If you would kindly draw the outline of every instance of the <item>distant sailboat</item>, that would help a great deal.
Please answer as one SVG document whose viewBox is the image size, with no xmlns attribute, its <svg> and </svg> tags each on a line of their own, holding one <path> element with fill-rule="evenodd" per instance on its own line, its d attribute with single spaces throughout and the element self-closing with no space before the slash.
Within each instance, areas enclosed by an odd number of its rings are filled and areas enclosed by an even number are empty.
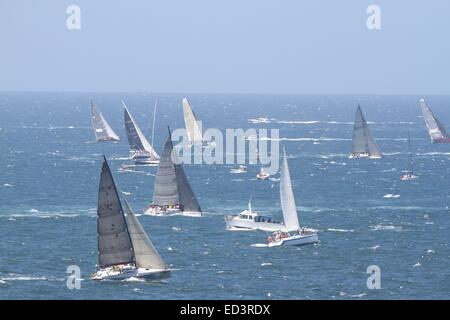
<svg viewBox="0 0 450 320">
<path fill-rule="evenodd" d="M 261 180 L 265 180 L 269 178 L 270 176 L 269 174 L 265 172 L 264 168 L 261 166 L 259 171 L 256 176 L 257 179 Z"/>
<path fill-rule="evenodd" d="M 105 157 L 104 158 L 100 180 L 98 201 L 97 218 L 98 258 L 98 270 L 90 276 L 92 280 L 121 280 L 129 278 L 158 279 L 166 278 L 170 276 L 170 272 L 163 260 L 161 258 L 136 217 L 130 207 L 127 201 L 125 201 L 127 214 L 126 220 L 121 203 L 111 171 Z"/>
<path fill-rule="evenodd" d="M 289 170 L 285 148 L 283 148 L 283 159 L 280 177 L 280 197 L 284 223 L 284 230 L 278 231 L 268 238 L 268 247 L 285 245 L 296 246 L 310 244 L 318 242 L 318 236 L 316 232 L 310 229 L 303 227 L 301 228 L 299 223 L 295 200 Z"/>
<path fill-rule="evenodd" d="M 428 130 L 432 143 L 441 142 L 450 142 L 450 139 L 444 127 L 430 108 L 429 108 L 424 99 L 420 99 L 420 104 L 424 120 Z"/>
<path fill-rule="evenodd" d="M 358 106 L 354 124 L 352 142 L 352 153 L 349 158 L 357 158 L 368 157 L 377 159 L 382 158 L 382 154 L 378 146 L 375 141 L 370 132 L 366 121 L 363 115 L 359 104 Z"/>
<path fill-rule="evenodd" d="M 152 146 L 145 137 L 132 116 L 129 111 L 123 100 L 122 102 L 124 109 L 124 118 L 125 128 L 130 148 L 130 155 L 132 160 L 134 160 L 136 164 L 158 164 L 160 158 Z"/>
<path fill-rule="evenodd" d="M 169 136 L 164 146 L 156 176 L 154 187 L 153 200 L 146 210 L 144 214 L 153 215 L 160 215 L 179 214 L 201 216 L 202 211 L 195 195 L 191 187 L 183 168 L 174 151 L 169 128 Z"/>
<path fill-rule="evenodd" d="M 408 131 L 408 151 L 410 168 L 408 172 L 407 170 L 403 175 L 401 175 L 400 179 L 404 181 L 415 179 L 418 177 L 414 174 L 413 165 L 412 153 L 411 146 L 410 138 L 410 134 Z"/>
<path fill-rule="evenodd" d="M 119 137 L 112 129 L 101 113 L 97 108 L 92 98 L 90 101 L 91 109 L 91 121 L 92 125 L 97 141 L 119 141 L 120 139 Z"/>
<path fill-rule="evenodd" d="M 195 144 L 200 143 L 205 146 L 213 145 L 214 142 L 208 141 L 203 140 L 202 129 L 196 116 L 187 98 L 183 98 L 182 102 L 184 119 L 186 130 L 189 142 L 191 145 Z"/>
</svg>

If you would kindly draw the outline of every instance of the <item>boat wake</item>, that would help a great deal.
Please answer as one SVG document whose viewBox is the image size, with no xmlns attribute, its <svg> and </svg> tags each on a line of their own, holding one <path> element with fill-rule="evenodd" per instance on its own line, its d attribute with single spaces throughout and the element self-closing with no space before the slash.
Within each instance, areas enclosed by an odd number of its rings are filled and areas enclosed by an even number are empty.
<svg viewBox="0 0 450 320">
<path fill-rule="evenodd" d="M 402 227 L 397 226 L 387 225 L 377 224 L 379 225 L 371 226 L 370 227 L 372 231 L 375 231 L 385 230 L 390 231 L 403 231 Z"/>
<path fill-rule="evenodd" d="M 268 247 L 270 247 L 266 244 L 260 243 L 255 243 L 257 244 L 252 244 L 251 247 L 263 248 Z"/>
<path fill-rule="evenodd" d="M 328 228 L 327 231 L 338 232 L 354 232 L 354 230 L 352 229 L 346 230 L 348 229 L 342 229 Z"/>
</svg>

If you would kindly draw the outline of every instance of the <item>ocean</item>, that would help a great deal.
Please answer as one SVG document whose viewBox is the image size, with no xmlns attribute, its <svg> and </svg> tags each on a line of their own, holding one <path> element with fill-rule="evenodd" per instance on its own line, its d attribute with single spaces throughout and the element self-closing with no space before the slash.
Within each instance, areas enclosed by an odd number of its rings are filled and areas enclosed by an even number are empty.
<svg viewBox="0 0 450 320">
<path fill-rule="evenodd" d="M 267 248 L 259 245 L 265 242 L 268 234 L 263 232 L 230 232 L 225 229 L 224 215 L 238 213 L 245 209 L 251 193 L 254 210 L 281 219 L 278 181 L 256 181 L 259 165 L 249 165 L 247 174 L 229 174 L 236 165 L 186 165 L 185 170 L 204 212 L 204 217 L 151 217 L 141 215 L 145 206 L 151 202 L 156 167 L 149 167 L 132 173 L 119 171 L 119 165 L 128 162 L 128 147 L 123 126 L 122 98 L 141 127 L 150 137 L 154 101 L 158 98 L 154 146 L 159 153 L 167 136 L 167 124 L 173 129 L 184 127 L 180 94 L 108 93 L 18 93 L 0 93 L 0 299 L 450 299 L 450 214 L 449 210 L 450 144 L 431 144 L 420 111 L 419 96 L 275 95 L 189 94 L 189 99 L 204 128 L 280 129 L 281 145 L 287 149 L 292 180 L 301 224 L 318 230 L 320 243 L 308 246 Z M 173 270 L 172 277 L 161 282 L 124 281 L 120 282 L 96 282 L 89 279 L 97 263 L 96 215 L 99 177 L 103 153 L 108 157 L 118 188 L 128 194 L 129 201 L 162 257 Z M 385 156 L 382 160 L 350 159 L 352 126 L 358 103 L 362 108 L 372 133 Z M 90 123 L 89 97 L 94 98 L 99 108 L 122 140 L 118 143 L 96 143 Z M 444 125 L 450 128 L 450 96 L 429 96 L 428 103 Z M 411 134 L 414 168 L 419 179 L 403 182 L 398 178 L 409 166 L 407 133 Z M 69 289 L 67 285 L 67 267 L 78 265 L 81 271 L 80 289 Z M 380 268 L 381 289 L 369 289 L 367 268 L 374 265 Z M 268 123 L 252 123 L 251 118 L 268 117 Z"/>
</svg>

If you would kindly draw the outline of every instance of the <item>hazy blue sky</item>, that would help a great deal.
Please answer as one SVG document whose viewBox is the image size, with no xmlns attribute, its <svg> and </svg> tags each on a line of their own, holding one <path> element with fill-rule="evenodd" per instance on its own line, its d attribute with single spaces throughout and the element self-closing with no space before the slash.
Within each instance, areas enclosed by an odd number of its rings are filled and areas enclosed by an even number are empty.
<svg viewBox="0 0 450 320">
<path fill-rule="evenodd" d="M 77 0 L 70 1 L 58 0 L 0 0 L 0 90 L 101 91 L 291 93 L 377 93 L 450 94 L 450 0 L 419 1 L 403 0 L 199 0 L 147 0 L 137 1 Z M 366 28 L 366 10 L 369 4 L 380 5 L 382 17 L 382 30 L 371 31 Z M 81 30 L 71 31 L 66 28 L 66 9 L 71 3 L 81 6 Z"/>
</svg>

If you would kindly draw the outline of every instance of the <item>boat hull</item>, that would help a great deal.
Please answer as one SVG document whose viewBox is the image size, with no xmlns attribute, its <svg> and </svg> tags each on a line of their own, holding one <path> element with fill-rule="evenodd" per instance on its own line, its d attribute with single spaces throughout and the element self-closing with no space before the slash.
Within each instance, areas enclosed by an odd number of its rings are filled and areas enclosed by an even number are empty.
<svg viewBox="0 0 450 320">
<path fill-rule="evenodd" d="M 269 242 L 268 246 L 270 247 L 281 246 L 300 246 L 317 243 L 319 241 L 317 233 L 311 233 L 313 234 L 301 235 L 296 235 L 285 238 L 278 241 Z"/>
<path fill-rule="evenodd" d="M 125 270 L 119 271 L 114 270 L 111 268 L 105 268 L 107 269 L 102 269 L 94 273 L 90 279 L 99 281 L 104 280 L 125 280 L 133 278 L 144 280 L 160 280 L 168 278 L 171 276 L 170 270 L 156 270 L 140 268 L 133 268 Z"/>
<path fill-rule="evenodd" d="M 157 210 L 155 210 L 151 208 L 150 208 L 145 211 L 144 210 L 144 215 L 154 216 L 158 217 L 169 216 L 180 216 L 199 217 L 203 216 L 201 212 L 193 212 L 181 211 L 178 209 L 169 209 L 165 211 Z"/>
</svg>

